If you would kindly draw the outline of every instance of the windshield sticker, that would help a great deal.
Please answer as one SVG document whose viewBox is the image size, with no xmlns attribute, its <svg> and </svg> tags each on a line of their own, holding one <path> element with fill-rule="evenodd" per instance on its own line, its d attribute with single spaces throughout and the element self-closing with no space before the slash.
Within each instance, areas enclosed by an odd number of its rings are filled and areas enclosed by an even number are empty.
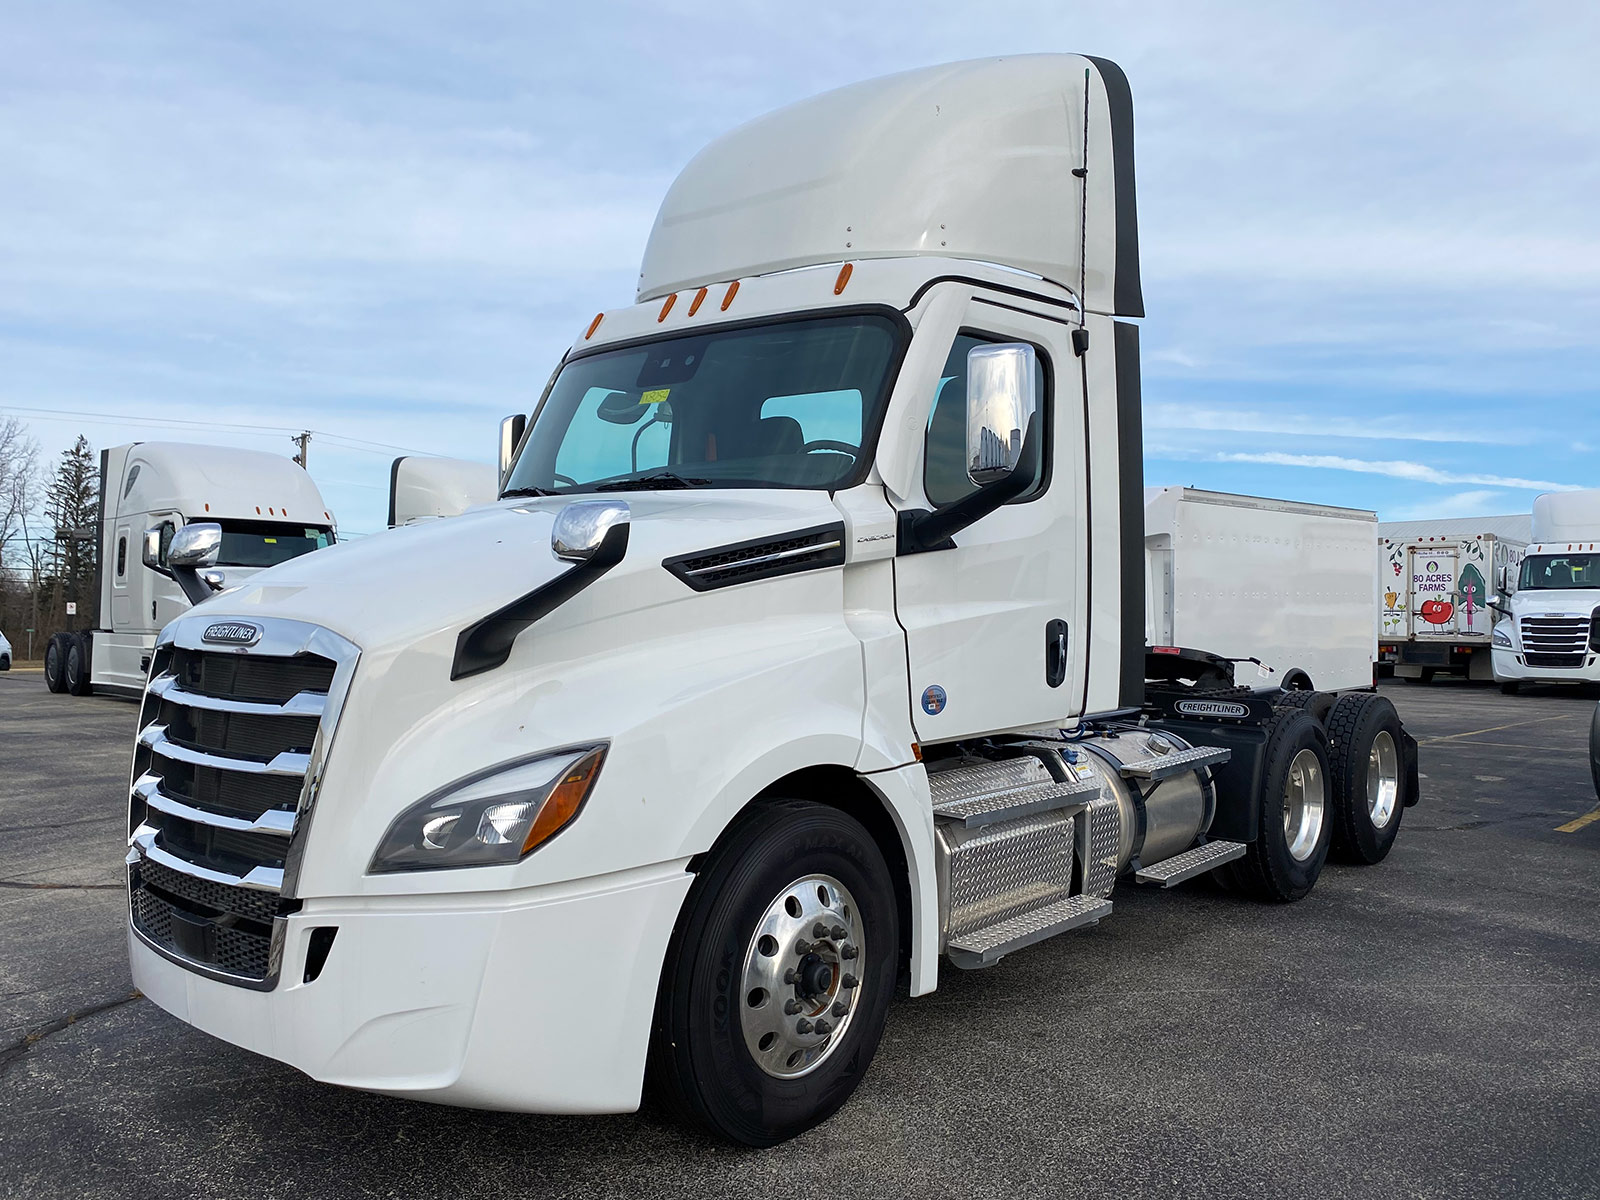
<svg viewBox="0 0 1600 1200">
<path fill-rule="evenodd" d="M 663 388 L 642 392 L 640 399 L 640 405 L 649 405 L 663 403 L 669 398 L 670 389 Z"/>
</svg>

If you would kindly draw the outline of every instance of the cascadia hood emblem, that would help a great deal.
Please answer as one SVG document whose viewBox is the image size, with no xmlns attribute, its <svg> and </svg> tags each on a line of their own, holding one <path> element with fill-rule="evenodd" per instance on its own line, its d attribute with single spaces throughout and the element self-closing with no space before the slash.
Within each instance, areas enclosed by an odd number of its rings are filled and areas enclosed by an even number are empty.
<svg viewBox="0 0 1600 1200">
<path fill-rule="evenodd" d="M 230 622 L 214 622 L 203 631 L 202 640 L 208 643 L 246 646 L 255 644 L 261 636 L 261 630 L 255 625 L 245 622 Z"/>
<path fill-rule="evenodd" d="M 1244 703 L 1233 701 L 1209 700 L 1179 700 L 1174 707 L 1184 715 L 1223 717 L 1243 717 L 1249 714 L 1249 707 Z"/>
</svg>

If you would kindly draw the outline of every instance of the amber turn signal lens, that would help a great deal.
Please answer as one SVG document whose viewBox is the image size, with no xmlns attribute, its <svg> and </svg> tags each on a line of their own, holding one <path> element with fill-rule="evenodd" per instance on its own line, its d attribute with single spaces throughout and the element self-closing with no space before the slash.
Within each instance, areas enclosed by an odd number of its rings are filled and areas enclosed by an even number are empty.
<svg viewBox="0 0 1600 1200">
<path fill-rule="evenodd" d="M 603 747 L 588 753 L 570 768 L 549 795 L 530 828 L 523 845 L 522 853 L 526 854 L 560 830 L 576 816 L 596 780 L 606 754 Z"/>
</svg>

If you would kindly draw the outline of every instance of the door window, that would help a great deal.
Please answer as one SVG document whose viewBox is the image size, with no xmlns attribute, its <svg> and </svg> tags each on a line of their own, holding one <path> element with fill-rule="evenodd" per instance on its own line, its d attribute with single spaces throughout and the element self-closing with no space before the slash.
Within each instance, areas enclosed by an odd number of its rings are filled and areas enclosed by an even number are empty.
<svg viewBox="0 0 1600 1200">
<path fill-rule="evenodd" d="M 967 355 L 974 347 L 1012 340 L 995 336 L 961 333 L 955 338 L 941 374 L 926 433 L 924 484 L 927 497 L 936 507 L 956 502 L 977 489 L 967 474 L 966 411 L 967 385 Z M 1048 476 L 1051 417 L 1051 399 L 1048 388 L 1049 376 L 1044 349 L 1036 347 L 1036 373 L 1035 380 L 1045 452 L 1039 479 L 1013 503 L 1025 501 L 1039 495 Z"/>
</svg>

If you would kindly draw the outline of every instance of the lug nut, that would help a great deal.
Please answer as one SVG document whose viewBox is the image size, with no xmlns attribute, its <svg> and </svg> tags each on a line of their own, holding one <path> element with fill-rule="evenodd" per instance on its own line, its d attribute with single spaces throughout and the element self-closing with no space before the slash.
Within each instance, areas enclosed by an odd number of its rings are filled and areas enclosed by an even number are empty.
<svg viewBox="0 0 1600 1200">
<path fill-rule="evenodd" d="M 831 1032 L 832 1028 L 831 1024 L 825 1019 L 818 1019 L 814 1025 L 814 1032 L 820 1035 L 825 1035 Z"/>
<path fill-rule="evenodd" d="M 848 1005 L 841 1000 L 834 1003 L 831 1010 L 833 1016 L 837 1018 L 845 1015 L 848 1010 Z"/>
<path fill-rule="evenodd" d="M 813 1030 L 813 1024 L 808 1018 L 801 1018 L 796 1024 L 796 1029 L 799 1034 L 810 1034 Z"/>
<path fill-rule="evenodd" d="M 819 920 L 813 925 L 812 936 L 819 939 L 828 936 L 828 928 L 826 924 Z"/>
<path fill-rule="evenodd" d="M 855 976 L 851 974 L 845 974 L 840 981 L 840 986 L 845 989 L 852 989 L 858 986 L 859 982 Z"/>
<path fill-rule="evenodd" d="M 834 940 L 844 940 L 848 935 L 848 930 L 841 924 L 835 924 L 830 931 L 831 935 Z"/>
<path fill-rule="evenodd" d="M 796 984 L 800 981 L 798 973 L 794 968 L 790 968 L 785 971 L 784 980 L 785 984 Z"/>
<path fill-rule="evenodd" d="M 804 955 L 810 952 L 813 948 L 810 942 L 803 938 L 799 938 L 795 944 L 795 951 L 797 954 Z"/>
<path fill-rule="evenodd" d="M 803 1005 L 796 999 L 788 1000 L 783 1008 L 786 1015 L 798 1015 L 803 1009 Z"/>
<path fill-rule="evenodd" d="M 842 946 L 839 953 L 841 958 L 847 960 L 853 960 L 858 956 L 859 950 L 855 945 L 849 944 Z"/>
</svg>

